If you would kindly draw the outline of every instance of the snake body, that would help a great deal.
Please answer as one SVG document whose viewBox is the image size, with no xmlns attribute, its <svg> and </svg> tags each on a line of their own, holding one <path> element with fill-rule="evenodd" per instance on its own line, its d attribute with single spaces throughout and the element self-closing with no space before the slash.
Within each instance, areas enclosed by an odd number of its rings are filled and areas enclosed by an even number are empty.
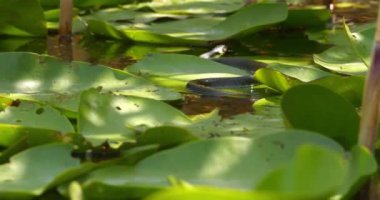
<svg viewBox="0 0 380 200">
<path fill-rule="evenodd" d="M 219 89 L 222 88 L 233 88 L 251 85 L 255 84 L 256 82 L 252 76 L 241 76 L 239 77 L 232 77 L 197 79 L 189 81 L 186 86 L 189 91 L 193 93 L 199 94 L 205 96 L 217 97 L 226 96 L 241 96 L 246 97 L 250 95 L 244 95 L 238 94 L 240 95 L 225 91 Z M 217 62 L 247 71 L 248 72 L 253 75 L 256 70 L 266 66 L 265 63 L 255 61 L 244 58 L 228 57 L 221 58 L 215 58 L 211 60 Z"/>
</svg>

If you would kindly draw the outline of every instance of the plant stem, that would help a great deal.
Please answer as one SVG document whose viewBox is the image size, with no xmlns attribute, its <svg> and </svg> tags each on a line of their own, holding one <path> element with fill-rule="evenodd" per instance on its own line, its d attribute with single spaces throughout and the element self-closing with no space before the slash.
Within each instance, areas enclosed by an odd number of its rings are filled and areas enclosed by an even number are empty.
<svg viewBox="0 0 380 200">
<path fill-rule="evenodd" d="M 71 41 L 72 24 L 73 0 L 60 0 L 60 12 L 59 29 L 60 41 Z"/>
<path fill-rule="evenodd" d="M 367 75 L 366 84 L 364 90 L 361 112 L 361 120 L 360 124 L 359 137 L 358 139 L 359 145 L 362 145 L 366 147 L 374 154 L 378 130 L 380 106 L 380 13 L 380 5 L 378 8 L 378 14 L 376 30 L 375 41 L 372 58 L 372 63 Z M 370 200 L 375 200 L 380 199 L 380 194 L 378 190 L 378 180 L 376 175 L 373 175 L 369 181 L 368 194 L 367 194 Z"/>
</svg>

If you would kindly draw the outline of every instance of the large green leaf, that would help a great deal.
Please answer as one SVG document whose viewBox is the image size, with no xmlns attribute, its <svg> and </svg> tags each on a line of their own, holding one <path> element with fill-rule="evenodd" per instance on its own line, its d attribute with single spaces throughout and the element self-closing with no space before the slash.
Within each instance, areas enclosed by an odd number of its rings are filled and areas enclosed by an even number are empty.
<svg viewBox="0 0 380 200">
<path fill-rule="evenodd" d="M 105 94 L 100 94 L 99 91 L 93 89 L 82 93 L 79 109 L 78 124 L 78 131 L 87 138 L 94 142 L 102 142 L 108 139 L 111 140 L 129 140 L 134 139 L 135 132 L 133 131 L 139 128 L 160 126 L 173 124 L 174 125 L 188 124 L 192 121 L 188 117 L 181 112 L 167 104 L 160 101 L 145 98 L 129 96 L 124 96 Z"/>
<path fill-rule="evenodd" d="M 270 68 L 264 68 L 257 70 L 254 74 L 254 78 L 258 81 L 264 84 L 274 90 L 278 92 L 284 92 L 290 88 L 301 83 L 299 80 L 290 78 L 278 71 Z"/>
<path fill-rule="evenodd" d="M 1 64 L 0 71 L 0 82 L 2 86 L 0 89 L 0 93 L 7 95 L 13 98 L 21 98 L 47 102 L 51 105 L 75 112 L 78 108 L 79 98 L 79 92 L 93 87 L 100 88 L 104 91 L 111 91 L 120 94 L 124 94 L 142 96 L 159 99 L 176 99 L 181 98 L 179 94 L 168 89 L 162 88 L 155 85 L 151 82 L 123 71 L 116 70 L 103 66 L 80 62 L 74 62 L 70 63 L 61 61 L 55 58 L 29 53 L 18 53 L 14 52 L 10 53 L 0 53 Z"/>
<path fill-rule="evenodd" d="M 321 70 L 313 66 L 296 66 L 280 64 L 274 63 L 275 64 L 270 64 L 269 63 L 268 68 L 273 69 L 289 77 L 297 79 L 303 82 L 309 82 L 315 80 L 320 79 L 324 77 L 332 76 L 332 74 L 328 72 L 324 71 Z"/>
<path fill-rule="evenodd" d="M 185 188 L 179 187 L 175 187 L 165 190 L 161 191 L 147 197 L 146 200 L 193 200 L 197 199 L 218 200 L 256 200 L 254 199 L 261 200 L 299 200 L 298 198 L 293 196 L 287 195 L 280 195 L 275 193 L 263 192 L 250 192 L 238 190 L 226 189 L 215 188 L 207 187 L 193 187 Z"/>
<path fill-rule="evenodd" d="M 235 11 L 241 8 L 245 5 L 246 1 L 244 0 L 232 0 L 228 1 L 220 0 L 209 1 L 201 0 L 170 0 L 168 1 L 154 0 L 147 5 L 157 12 L 162 13 L 197 14 L 222 13 L 226 13 Z"/>
<path fill-rule="evenodd" d="M 193 133 L 193 134 L 203 138 L 208 138 L 232 136 L 238 136 L 254 138 L 274 133 L 285 130 L 282 118 L 278 114 L 281 112 L 279 107 L 276 108 L 275 107 L 265 110 L 261 110 L 260 113 L 251 114 L 247 113 L 237 115 L 227 118 L 222 118 L 216 110 L 208 114 L 198 115 L 193 118 L 193 123 L 190 124 L 184 127 Z"/>
<path fill-rule="evenodd" d="M 314 62 L 328 69 L 339 73 L 351 75 L 364 75 L 367 71 L 370 61 L 373 42 L 375 32 L 375 28 L 374 24 L 370 23 L 371 24 L 365 24 L 352 29 L 352 33 L 346 25 L 345 28 L 345 33 L 340 33 L 343 31 L 337 31 L 335 35 L 331 36 L 336 46 L 332 47 L 329 49 L 319 54 L 314 55 Z"/>
<path fill-rule="evenodd" d="M 243 189 L 247 190 L 254 187 L 260 180 L 270 172 L 288 162 L 292 159 L 297 149 L 305 143 L 309 143 L 321 146 L 343 154 L 343 150 L 338 144 L 331 140 L 318 134 L 302 131 L 290 131 L 266 136 L 254 140 L 246 138 L 231 137 L 194 142 L 180 146 L 176 148 L 160 152 L 141 161 L 133 168 L 126 166 L 114 166 L 97 170 L 90 174 L 83 183 L 83 187 L 86 197 L 93 199 L 99 199 L 106 198 L 119 199 L 126 195 L 129 197 L 139 197 L 158 189 L 163 188 L 168 186 L 167 180 L 168 176 L 173 176 L 196 185 L 206 185 L 227 188 Z M 117 194 L 111 196 L 107 195 L 112 191 L 117 191 Z"/>
<path fill-rule="evenodd" d="M 311 83 L 325 87 L 333 91 L 346 99 L 356 107 L 360 107 L 361 105 L 362 100 L 362 96 L 364 85 L 365 77 L 349 76 L 329 76 L 324 78 L 313 81 Z"/>
<path fill-rule="evenodd" d="M 119 39 L 131 40 L 140 42 L 157 43 L 184 44 L 186 43 L 194 45 L 201 44 L 206 44 L 207 41 L 223 40 L 245 35 L 261 30 L 265 27 L 285 20 L 287 16 L 287 6 L 281 3 L 279 4 L 254 4 L 243 8 L 219 22 L 213 18 L 208 17 L 188 19 L 171 22 L 164 22 L 156 24 L 150 27 L 136 28 L 139 26 L 130 25 L 126 27 L 122 25 L 119 26 L 98 20 L 89 20 L 89 29 L 96 34 L 103 36 Z"/>
<path fill-rule="evenodd" d="M 45 105 L 40 105 L 33 103 L 26 102 L 22 102 L 17 106 L 11 106 L 7 107 L 4 111 L 0 112 L 0 124 L 10 124 L 23 126 L 28 127 L 54 130 L 65 133 L 70 133 L 74 132 L 74 129 L 67 118 L 57 111 L 49 106 Z"/>
<path fill-rule="evenodd" d="M 315 131 L 335 139 L 347 148 L 349 148 L 356 143 L 359 126 L 359 117 L 355 108 L 355 107 L 342 97 L 328 89 L 317 85 L 301 85 L 291 89 L 284 94 L 281 105 L 282 105 L 282 109 L 285 116 L 290 125 L 294 128 Z"/>
<path fill-rule="evenodd" d="M 147 56 L 135 64 L 127 68 L 129 72 L 140 75 L 153 78 L 157 83 L 173 87 L 177 87 L 183 90 L 188 81 L 195 79 L 207 78 L 228 77 L 232 77 L 246 75 L 250 75 L 250 73 L 244 70 L 225 65 L 205 59 L 194 56 L 189 55 L 173 54 L 153 54 Z"/>
<path fill-rule="evenodd" d="M 11 4 L 6 0 L 0 0 L 0 35 L 27 36 L 44 36 L 47 34 L 47 30 L 45 26 L 45 21 L 43 11 L 40 5 L 38 0 L 13 0 Z"/>
<path fill-rule="evenodd" d="M 296 154 L 292 161 L 268 174 L 254 191 L 249 192 L 245 191 L 237 190 L 194 186 L 187 183 L 158 192 L 146 198 L 148 200 L 176 200 L 207 199 L 214 200 L 225 199 L 250 200 L 254 199 L 267 200 L 279 200 L 322 199 L 338 198 L 338 199 L 350 197 L 346 190 L 341 191 L 339 188 L 355 187 L 350 192 L 358 192 L 355 186 L 359 186 L 366 180 L 368 175 L 373 174 L 376 170 L 376 163 L 374 158 L 370 156 L 369 152 L 359 147 L 355 147 L 351 153 L 353 159 L 347 159 L 341 154 L 327 149 L 312 145 L 303 145 L 298 149 Z"/>
<path fill-rule="evenodd" d="M 279 169 L 272 172 L 258 185 L 257 190 L 278 193 L 289 194 L 300 197 L 298 199 L 327 199 L 335 194 L 343 183 L 344 179 L 348 172 L 348 166 L 342 154 L 323 148 L 311 145 L 304 145 L 299 148 L 292 162 Z"/>
<path fill-rule="evenodd" d="M 56 178 L 58 176 L 66 171 L 71 170 L 80 166 L 79 160 L 73 159 L 70 154 L 72 145 L 55 143 L 31 148 L 16 155 L 11 158 L 10 163 L 2 165 L 0 165 L 0 199 L 29 199 L 35 196 L 42 194 Z"/>
</svg>

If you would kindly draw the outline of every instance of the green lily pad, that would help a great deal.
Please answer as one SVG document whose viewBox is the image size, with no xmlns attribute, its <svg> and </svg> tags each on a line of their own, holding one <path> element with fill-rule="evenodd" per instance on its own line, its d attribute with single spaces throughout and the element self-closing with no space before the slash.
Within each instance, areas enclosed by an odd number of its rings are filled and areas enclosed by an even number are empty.
<svg viewBox="0 0 380 200">
<path fill-rule="evenodd" d="M 133 168 L 126 166 L 113 166 L 97 170 L 91 173 L 82 184 L 85 196 L 92 199 L 103 199 L 105 194 L 110 198 L 117 199 L 128 194 L 128 197 L 140 197 L 158 189 L 168 187 L 167 176 L 173 176 L 195 185 L 204 185 L 247 190 L 254 187 L 265 175 L 292 159 L 296 150 L 305 143 L 309 143 L 321 146 L 343 154 L 343 150 L 338 144 L 331 140 L 318 134 L 302 131 L 289 131 L 265 136 L 254 140 L 246 138 L 232 137 L 208 140 L 204 140 L 183 145 L 173 149 L 162 151 L 147 158 L 141 161 Z M 111 191 L 118 191 L 116 196 L 111 197 L 107 195 Z"/>
<path fill-rule="evenodd" d="M 230 199 L 239 200 L 251 200 L 255 199 L 264 200 L 279 200 L 277 199 L 286 200 L 295 200 L 298 198 L 287 195 L 289 196 L 272 193 L 258 192 L 250 192 L 238 190 L 226 189 L 215 188 L 209 187 L 192 187 L 187 188 L 179 187 L 175 187 L 165 190 L 157 192 L 152 195 L 148 196 L 145 200 L 192 200 L 196 199 L 219 200 L 232 200 Z"/>
<path fill-rule="evenodd" d="M 275 70 L 289 77 L 297 79 L 303 82 L 309 82 L 315 80 L 320 79 L 324 77 L 332 76 L 333 74 L 330 73 L 319 69 L 315 67 L 311 66 L 295 66 L 280 64 L 269 64 L 267 67 L 271 69 Z"/>
<path fill-rule="evenodd" d="M 290 125 L 294 128 L 315 131 L 335 139 L 341 143 L 344 147 L 348 149 L 352 146 L 357 143 L 357 135 L 359 128 L 359 116 L 354 106 L 341 96 L 324 87 L 313 85 L 300 85 L 289 90 L 284 94 L 281 105 L 284 114 Z"/>
<path fill-rule="evenodd" d="M 331 17 L 331 14 L 329 10 L 324 8 L 322 9 L 298 8 L 300 9 L 290 9 L 289 12 L 288 18 L 282 24 L 282 25 L 287 26 L 300 28 L 301 27 L 311 27 L 315 28 L 318 27 L 323 28 L 327 25 L 326 24 Z"/>
<path fill-rule="evenodd" d="M 296 157 L 289 163 L 268 175 L 257 189 L 248 192 L 246 191 L 189 185 L 174 187 L 154 193 L 146 198 L 148 200 L 173 200 L 180 199 L 184 200 L 199 199 L 207 199 L 214 200 L 225 199 L 250 200 L 254 199 L 267 200 L 276 200 L 280 199 L 285 200 L 310 199 L 328 199 L 333 196 L 337 198 L 344 197 L 344 199 L 349 198 L 348 193 L 339 191 L 339 187 L 361 185 L 362 181 L 367 179 L 368 175 L 376 172 L 376 163 L 373 157 L 364 148 L 355 147 L 351 153 L 353 158 L 348 160 L 339 153 L 313 145 L 304 145 L 297 150 Z M 358 192 L 357 187 L 351 191 Z M 354 181 L 346 181 L 348 178 Z"/>
<path fill-rule="evenodd" d="M 322 86 L 331 90 L 343 97 L 351 103 L 356 107 L 360 107 L 361 106 L 363 90 L 364 87 L 365 77 L 349 76 L 329 76 L 324 78 L 313 81 L 311 83 Z"/>
<path fill-rule="evenodd" d="M 307 144 L 302 146 L 298 149 L 293 161 L 281 168 L 272 172 L 264 178 L 257 187 L 256 190 L 262 191 L 289 194 L 300 197 L 298 199 L 327 199 L 335 194 L 343 183 L 348 171 L 348 167 L 342 154 L 331 150 Z"/>
<path fill-rule="evenodd" d="M 319 54 L 314 54 L 314 62 L 322 66 L 327 69 L 343 74 L 352 75 L 358 75 L 362 76 L 365 75 L 368 69 L 366 65 L 362 61 L 351 48 L 346 46 L 344 47 L 337 46 L 329 49 Z"/>
<path fill-rule="evenodd" d="M 147 5 L 156 12 L 163 13 L 167 13 L 190 14 L 202 14 L 219 13 L 217 14 L 223 13 L 227 13 L 235 11 L 241 8 L 246 4 L 246 0 L 232 0 L 228 1 L 220 0 L 209 1 L 199 0 L 170 0 L 168 1 L 154 0 Z"/>
<path fill-rule="evenodd" d="M 281 113 L 279 107 L 265 110 L 263 110 L 259 113 L 252 114 L 246 113 L 237 115 L 224 119 L 223 120 L 216 110 L 208 114 L 198 115 L 193 118 L 193 123 L 192 123 L 183 127 L 189 130 L 195 135 L 202 138 L 226 137 L 231 136 L 238 136 L 254 138 L 264 136 L 270 134 L 279 132 L 285 130 L 285 127 L 281 116 L 277 114 Z"/>
<path fill-rule="evenodd" d="M 372 53 L 373 43 L 374 38 L 376 29 L 375 24 L 369 24 L 373 26 L 370 26 L 365 29 L 358 32 L 353 33 L 351 32 L 349 27 L 345 24 L 345 31 L 348 36 L 348 37 L 355 52 L 361 59 L 364 64 L 369 68 L 370 66 L 371 57 Z"/>
<path fill-rule="evenodd" d="M 366 24 L 353 29 L 351 33 L 347 26 L 345 31 L 342 35 L 341 31 L 337 31 L 336 35 L 329 37 L 334 37 L 333 42 L 334 40 L 337 45 L 319 54 L 314 54 L 314 62 L 329 70 L 337 72 L 342 74 L 353 75 L 357 75 L 362 76 L 366 74 L 368 67 L 370 63 L 371 53 L 373 45 L 373 41 L 375 32 L 375 26 L 372 24 Z"/>
<path fill-rule="evenodd" d="M 243 8 L 226 18 L 225 20 L 218 22 L 213 18 L 196 18 L 177 21 L 160 23 L 150 27 L 134 25 L 125 27 L 122 25 L 119 27 L 110 23 L 98 20 L 88 20 L 89 30 L 96 34 L 117 39 L 121 39 L 141 42 L 154 43 L 187 44 L 197 45 L 204 44 L 208 41 L 223 40 L 234 38 L 262 30 L 264 27 L 278 23 L 286 19 L 287 15 L 287 5 L 280 3 L 278 4 L 254 4 Z M 184 26 L 185 30 L 181 30 Z"/>
<path fill-rule="evenodd" d="M 43 11 L 40 5 L 38 0 L 30 0 L 26 1 L 22 0 L 15 0 L 10 3 L 5 0 L 0 0 L 0 34 L 3 35 L 21 36 L 25 37 L 38 36 L 46 36 L 47 32 L 45 25 L 45 21 Z"/>
<path fill-rule="evenodd" d="M 209 60 L 190 55 L 172 54 L 152 54 L 147 56 L 135 64 L 127 68 L 129 72 L 147 77 L 162 85 L 174 87 L 184 90 L 185 87 L 188 81 L 195 79 L 225 77 L 233 77 L 245 75 L 250 75 L 250 73 L 244 70 L 225 65 Z"/>
<path fill-rule="evenodd" d="M 169 148 L 180 144 L 194 141 L 199 139 L 199 138 L 195 136 L 185 129 L 173 126 L 160 126 L 162 127 L 157 127 L 151 128 L 147 130 L 136 138 L 136 144 L 140 146 L 140 145 L 159 144 L 161 149 L 162 148 Z"/>
<path fill-rule="evenodd" d="M 85 137 L 93 142 L 98 143 L 104 142 L 106 140 L 134 140 L 135 130 L 139 128 L 151 127 L 174 124 L 175 125 L 188 124 L 192 121 L 188 117 L 181 112 L 167 104 L 160 101 L 145 98 L 129 96 L 124 96 L 105 94 L 100 94 L 99 91 L 94 90 L 90 90 L 82 93 L 79 109 L 78 124 L 78 131 Z"/>
<path fill-rule="evenodd" d="M 286 76 L 282 73 L 273 69 L 269 68 L 264 68 L 257 70 L 254 74 L 254 78 L 261 83 L 280 93 L 285 91 L 292 87 L 301 83 L 299 80 L 290 78 Z"/>
<path fill-rule="evenodd" d="M 114 22 L 118 24 L 139 23 L 148 23 L 156 20 L 161 18 L 182 19 L 187 18 L 187 16 L 182 15 L 168 14 L 162 13 L 146 12 L 136 11 L 132 9 L 118 8 L 108 8 L 106 9 L 102 9 L 84 17 L 86 19 L 96 19 L 105 21 L 110 22 Z"/>
<path fill-rule="evenodd" d="M 56 177 L 69 170 L 71 170 L 80 166 L 79 160 L 76 160 L 71 157 L 71 145 L 55 143 L 31 148 L 16 155 L 11 158 L 10 163 L 6 164 L 0 165 L 0 199 L 28 199 L 41 194 L 55 181 Z"/>
<path fill-rule="evenodd" d="M 0 58 L 2 65 L 0 69 L 0 82 L 2 86 L 0 92 L 3 96 L 7 95 L 14 99 L 19 98 L 45 102 L 48 102 L 50 105 L 74 112 L 78 110 L 79 96 L 81 91 L 94 87 L 100 88 L 104 91 L 110 91 L 115 93 L 142 96 L 159 99 L 179 99 L 181 95 L 169 89 L 158 87 L 149 81 L 125 72 L 98 65 L 92 65 L 88 63 L 78 62 L 74 62 L 70 63 L 61 61 L 55 58 L 31 53 L 19 53 L 14 52 L 10 53 L 1 53 Z"/>
<path fill-rule="evenodd" d="M 68 119 L 56 110 L 46 105 L 39 105 L 35 103 L 22 102 L 17 106 L 11 106 L 7 107 L 4 111 L 0 112 L 0 124 L 10 124 L 17 125 L 34 128 L 47 129 L 54 130 L 65 133 L 71 133 L 75 131 Z"/>
</svg>

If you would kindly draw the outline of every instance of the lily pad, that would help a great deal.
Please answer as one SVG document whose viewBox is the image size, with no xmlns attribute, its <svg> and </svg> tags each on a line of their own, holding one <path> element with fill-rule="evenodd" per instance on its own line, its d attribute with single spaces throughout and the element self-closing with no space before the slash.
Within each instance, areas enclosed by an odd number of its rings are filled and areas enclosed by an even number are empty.
<svg viewBox="0 0 380 200">
<path fill-rule="evenodd" d="M 293 158 L 296 150 L 305 143 L 315 144 L 337 152 L 343 155 L 342 148 L 335 142 L 327 138 L 317 134 L 301 131 L 289 131 L 270 135 L 253 140 L 246 138 L 231 137 L 194 142 L 180 146 L 176 148 L 160 152 L 149 157 L 141 161 L 133 168 L 126 166 L 114 166 L 97 170 L 93 172 L 87 177 L 83 183 L 83 189 L 86 197 L 93 199 L 101 199 L 111 191 L 118 191 L 117 196 L 108 196 L 108 198 L 118 199 L 126 195 L 129 197 L 140 197 L 158 189 L 168 187 L 167 176 L 173 176 L 195 185 L 206 185 L 227 188 L 231 188 L 247 190 L 254 187 L 263 177 L 273 170 L 286 163 Z"/>
<path fill-rule="evenodd" d="M 337 140 L 347 149 L 351 148 L 357 141 L 357 135 L 359 128 L 359 116 L 354 106 L 341 96 L 324 87 L 313 85 L 301 85 L 291 89 L 284 94 L 281 105 L 284 114 L 288 122 L 294 128 L 315 131 Z"/>
<path fill-rule="evenodd" d="M 54 130 L 65 133 L 71 133 L 75 131 L 68 119 L 64 116 L 58 111 L 46 105 L 39 105 L 35 103 L 22 102 L 17 106 L 11 106 L 7 107 L 4 111 L 0 112 L 0 124 L 10 124 L 28 127 Z"/>
<path fill-rule="evenodd" d="M 204 44 L 208 41 L 224 40 L 249 34 L 261 30 L 265 27 L 278 23 L 286 19 L 287 15 L 287 5 L 280 3 L 278 4 L 254 4 L 243 8 L 218 23 L 214 18 L 201 18 L 185 19 L 185 21 L 163 22 L 150 27 L 142 26 L 144 27 L 132 26 L 124 27 L 98 20 L 88 20 L 89 30 L 96 34 L 117 39 L 121 39 L 140 42 L 155 43 L 186 44 L 199 45 Z M 184 30 L 178 28 L 178 24 L 179 24 L 186 29 Z"/>
<path fill-rule="evenodd" d="M 160 144 L 160 148 L 168 148 L 184 143 L 195 141 L 199 139 L 199 138 L 195 136 L 185 129 L 173 126 L 160 126 L 162 127 L 157 127 L 151 128 L 147 130 L 136 138 L 136 144 L 139 145 Z"/>
<path fill-rule="evenodd" d="M 280 112 L 280 107 L 264 110 L 259 113 L 254 114 L 246 113 L 233 116 L 228 118 L 222 119 L 216 110 L 208 114 L 198 115 L 192 118 L 193 123 L 184 127 L 189 130 L 194 134 L 202 138 L 212 138 L 233 136 L 237 136 L 255 138 L 279 132 L 285 130 L 285 127 L 282 118 L 279 114 Z"/>
<path fill-rule="evenodd" d="M 156 86 L 149 81 L 125 72 L 113 69 L 100 65 L 92 65 L 88 63 L 78 62 L 74 62 L 70 63 L 61 61 L 55 58 L 31 53 L 21 53 L 13 52 L 11 53 L 1 53 L 0 58 L 2 65 L 0 69 L 0 82 L 2 86 L 0 92 L 3 96 L 7 95 L 14 99 L 19 98 L 47 102 L 51 105 L 57 107 L 74 112 L 78 110 L 79 96 L 80 92 L 93 87 L 100 88 L 104 91 L 110 91 L 123 94 L 142 96 L 159 99 L 180 99 L 180 94 L 168 89 Z"/>
<path fill-rule="evenodd" d="M 47 30 L 45 26 L 45 20 L 43 12 L 38 0 L 30 0 L 26 1 L 22 0 L 15 0 L 10 3 L 6 0 L 0 0 L 0 34 L 2 35 L 21 36 L 26 37 L 47 36 Z"/>
<path fill-rule="evenodd" d="M 70 154 L 71 150 L 71 145 L 65 144 L 54 143 L 31 148 L 16 155 L 11 158 L 10 163 L 2 165 L 0 165 L 0 198 L 5 199 L 29 199 L 35 196 L 42 194 L 45 190 L 49 188 L 50 184 L 54 182 L 57 176 L 69 170 L 76 168 L 80 166 L 79 160 L 73 159 Z"/>
<path fill-rule="evenodd" d="M 157 12 L 162 13 L 167 13 L 190 14 L 202 14 L 219 13 L 217 14 L 223 13 L 227 13 L 235 11 L 241 8 L 246 4 L 246 0 L 232 0 L 228 1 L 220 0 L 209 1 L 201 0 L 172 0 L 164 1 L 158 0 L 154 0 L 147 5 Z"/>
<path fill-rule="evenodd" d="M 365 77 L 349 76 L 329 76 L 324 78 L 313 81 L 311 83 L 322 86 L 331 90 L 343 97 L 356 107 L 360 107 L 361 106 L 363 90 L 364 87 Z"/>
<path fill-rule="evenodd" d="M 362 76 L 366 74 L 370 61 L 371 53 L 373 45 L 373 40 L 375 32 L 375 27 L 371 24 L 366 24 L 355 28 L 352 33 L 346 25 L 345 29 L 345 33 L 343 35 L 339 30 L 337 33 L 334 40 L 339 42 L 335 46 L 319 54 L 314 54 L 314 62 L 330 70 L 340 73 L 350 75 L 357 75 Z"/>
<path fill-rule="evenodd" d="M 101 94 L 97 91 L 93 89 L 82 93 L 79 109 L 78 126 L 78 131 L 85 137 L 98 144 L 107 140 L 134 140 L 135 130 L 139 128 L 167 125 L 179 125 L 188 124 L 192 121 L 188 117 L 181 112 L 167 104 L 160 101 L 145 98 L 129 96 L 122 96 L 106 94 Z"/>
<path fill-rule="evenodd" d="M 273 69 L 289 77 L 297 79 L 303 82 L 309 82 L 315 80 L 320 79 L 324 77 L 332 76 L 333 74 L 330 73 L 319 69 L 313 66 L 296 66 L 280 64 L 270 64 L 269 63 L 268 68 Z"/>
<path fill-rule="evenodd" d="M 127 68 L 129 72 L 147 77 L 162 85 L 174 87 L 184 90 L 185 86 L 188 81 L 195 79 L 225 77 L 233 77 L 245 75 L 250 75 L 250 73 L 244 70 L 225 65 L 209 60 L 190 55 L 172 54 L 152 54 L 147 56 L 135 64 Z"/>
</svg>

